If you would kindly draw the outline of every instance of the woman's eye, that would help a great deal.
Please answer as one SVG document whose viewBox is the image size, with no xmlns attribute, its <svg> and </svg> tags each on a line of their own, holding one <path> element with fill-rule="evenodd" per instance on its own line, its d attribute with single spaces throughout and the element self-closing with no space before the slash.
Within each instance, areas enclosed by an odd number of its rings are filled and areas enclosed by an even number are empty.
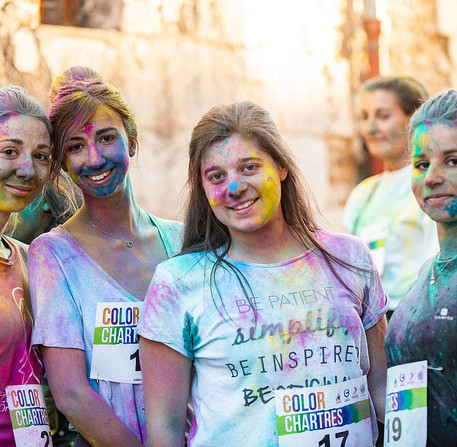
<svg viewBox="0 0 457 447">
<path fill-rule="evenodd" d="M 447 162 L 450 166 L 457 166 L 457 158 L 455 157 L 451 157 L 453 158 L 449 158 Z"/>
<path fill-rule="evenodd" d="M 222 180 L 223 176 L 221 173 L 214 173 L 209 176 L 209 180 L 212 182 L 218 182 Z"/>
<path fill-rule="evenodd" d="M 116 138 L 116 136 L 112 134 L 108 134 L 100 137 L 100 142 L 103 143 L 109 143 L 115 140 Z"/>
<path fill-rule="evenodd" d="M 15 149 L 11 148 L 7 148 L 2 151 L 2 153 L 3 153 L 8 156 L 13 156 L 17 154 L 17 151 Z"/>
<path fill-rule="evenodd" d="M 36 155 L 35 153 L 35 158 L 39 160 L 39 161 L 43 161 L 48 162 L 50 159 L 50 155 L 46 153 L 37 153 Z"/>
<path fill-rule="evenodd" d="M 76 143 L 69 146 L 67 150 L 69 152 L 74 152 L 79 150 L 84 146 L 80 143 Z"/>
<path fill-rule="evenodd" d="M 248 172 L 255 172 L 257 169 L 257 165 L 253 164 L 249 164 L 247 165 L 242 169 Z"/>
<path fill-rule="evenodd" d="M 425 161 L 420 161 L 415 163 L 414 164 L 414 168 L 422 171 L 426 171 L 428 169 L 429 165 L 429 163 Z"/>
</svg>

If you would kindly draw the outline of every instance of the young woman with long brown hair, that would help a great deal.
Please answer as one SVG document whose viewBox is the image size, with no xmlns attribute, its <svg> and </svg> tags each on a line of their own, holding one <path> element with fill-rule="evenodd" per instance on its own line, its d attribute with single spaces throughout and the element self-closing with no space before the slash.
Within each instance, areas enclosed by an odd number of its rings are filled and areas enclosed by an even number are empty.
<svg viewBox="0 0 457 447">
<path fill-rule="evenodd" d="M 148 446 L 183 446 L 186 405 L 190 388 L 195 415 L 188 438 L 189 446 L 228 445 L 277 446 L 279 441 L 274 396 L 278 390 L 329 385 L 367 375 L 370 394 L 376 409 L 369 409 L 363 430 L 364 440 L 376 437 L 376 414 L 382 420 L 384 409 L 385 358 L 382 351 L 386 312 L 388 303 L 368 250 L 362 242 L 351 236 L 339 235 L 319 230 L 296 164 L 269 113 L 254 103 L 246 101 L 213 108 L 202 118 L 193 131 L 190 143 L 188 181 L 189 189 L 182 254 L 161 264 L 157 269 L 148 292 L 142 321 L 139 328 L 148 432 Z"/>
</svg>

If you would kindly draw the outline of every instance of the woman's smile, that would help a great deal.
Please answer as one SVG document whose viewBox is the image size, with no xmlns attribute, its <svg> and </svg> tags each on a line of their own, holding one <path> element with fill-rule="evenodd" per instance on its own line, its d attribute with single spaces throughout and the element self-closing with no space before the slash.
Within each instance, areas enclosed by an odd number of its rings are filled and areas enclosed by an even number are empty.
<svg viewBox="0 0 457 447">
<path fill-rule="evenodd" d="M 244 203 L 237 205 L 227 205 L 227 207 L 235 211 L 245 211 L 253 205 L 258 199 L 251 199 L 249 200 L 244 202 Z"/>
<path fill-rule="evenodd" d="M 36 186 L 33 187 L 27 184 L 21 185 L 14 184 L 10 184 L 6 183 L 4 188 L 7 188 L 14 194 L 21 197 L 26 197 L 33 193 L 36 189 Z"/>
<path fill-rule="evenodd" d="M 96 182 L 100 183 L 112 173 L 113 169 L 114 168 L 112 168 L 105 171 L 100 174 L 96 175 L 87 175 L 88 178 L 93 181 Z"/>
</svg>

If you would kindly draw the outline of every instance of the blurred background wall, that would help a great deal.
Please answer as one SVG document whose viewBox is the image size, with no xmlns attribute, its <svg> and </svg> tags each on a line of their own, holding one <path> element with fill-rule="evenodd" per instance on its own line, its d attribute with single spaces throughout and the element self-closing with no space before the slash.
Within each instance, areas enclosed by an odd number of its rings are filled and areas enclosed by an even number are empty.
<svg viewBox="0 0 457 447">
<path fill-rule="evenodd" d="M 341 230 L 342 208 L 349 192 L 369 171 L 369 162 L 358 137 L 358 93 L 362 82 L 377 73 L 413 75 L 423 82 L 432 94 L 457 85 L 457 40 L 457 0 L 0 0 L 0 84 L 15 83 L 23 86 L 48 106 L 47 94 L 53 78 L 72 65 L 87 65 L 97 70 L 110 82 L 120 87 L 135 112 L 139 126 L 140 152 L 132 167 L 131 176 L 137 198 L 142 207 L 162 217 L 179 218 L 187 166 L 187 146 L 192 129 L 203 113 L 216 104 L 249 98 L 269 110 L 296 156 L 330 229 Z"/>
</svg>

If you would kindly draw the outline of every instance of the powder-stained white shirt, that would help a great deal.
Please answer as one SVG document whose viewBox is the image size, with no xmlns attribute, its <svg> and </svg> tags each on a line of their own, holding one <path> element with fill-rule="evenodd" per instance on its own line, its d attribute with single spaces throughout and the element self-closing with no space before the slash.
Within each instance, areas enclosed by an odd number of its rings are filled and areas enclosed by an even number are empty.
<svg viewBox="0 0 457 447">
<path fill-rule="evenodd" d="M 336 383 L 368 374 L 370 366 L 365 331 L 373 326 L 387 310 L 388 302 L 368 249 L 360 240 L 351 236 L 320 232 L 318 237 L 330 252 L 351 264 L 372 272 L 354 271 L 335 264 L 335 269 L 356 296 L 349 292 L 337 279 L 317 249 L 311 250 L 296 258 L 276 264 L 259 264 L 229 260 L 247 281 L 249 302 L 233 271 L 219 266 L 215 278 L 215 287 L 210 292 L 211 272 L 214 256 L 197 253 L 180 256 L 167 260 L 157 268 L 146 298 L 144 310 L 139 326 L 139 335 L 163 343 L 192 360 L 196 371 L 192 384 L 192 399 L 196 415 L 187 441 L 190 447 L 215 445 L 234 446 L 278 446 L 278 437 L 275 410 L 274 391 L 283 388 L 299 388 Z M 372 411 L 372 429 L 376 437 L 375 418 Z"/>
<path fill-rule="evenodd" d="M 83 349 L 85 353 L 89 385 L 101 396 L 114 412 L 139 439 L 146 442 L 146 428 L 142 385 L 90 379 L 97 303 L 138 303 L 138 298 L 134 297 L 122 287 L 97 263 L 86 253 L 72 236 L 60 225 L 48 233 L 40 235 L 30 246 L 28 264 L 29 268 L 30 288 L 35 324 L 31 344 L 52 347 Z M 150 216 L 152 223 L 156 226 L 168 256 L 172 256 L 180 250 L 182 228 L 182 224 L 172 221 L 167 221 Z"/>
</svg>

